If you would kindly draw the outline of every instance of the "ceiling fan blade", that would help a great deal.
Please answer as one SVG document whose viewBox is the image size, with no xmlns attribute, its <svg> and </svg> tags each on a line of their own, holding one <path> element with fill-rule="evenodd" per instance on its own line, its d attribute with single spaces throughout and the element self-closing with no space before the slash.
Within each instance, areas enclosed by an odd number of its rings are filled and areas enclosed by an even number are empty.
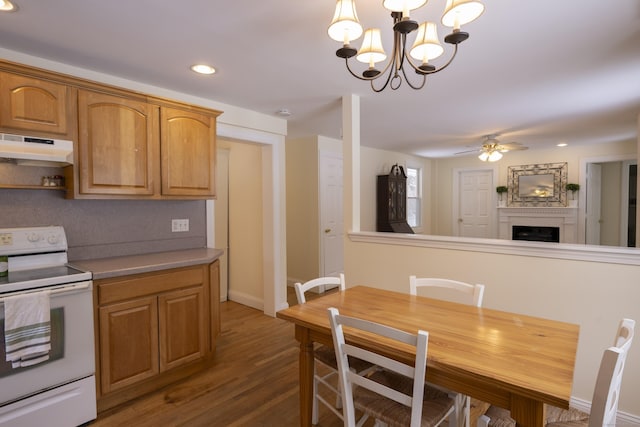
<svg viewBox="0 0 640 427">
<path fill-rule="evenodd" d="M 496 148 L 500 151 L 503 152 L 519 150 L 525 150 L 529 148 L 517 142 L 512 142 L 510 143 L 501 144 Z"/>
<path fill-rule="evenodd" d="M 482 151 L 483 150 L 479 149 L 475 148 L 477 149 L 468 150 L 460 152 L 454 153 L 454 155 L 465 154 L 470 153 L 474 153 Z"/>
</svg>

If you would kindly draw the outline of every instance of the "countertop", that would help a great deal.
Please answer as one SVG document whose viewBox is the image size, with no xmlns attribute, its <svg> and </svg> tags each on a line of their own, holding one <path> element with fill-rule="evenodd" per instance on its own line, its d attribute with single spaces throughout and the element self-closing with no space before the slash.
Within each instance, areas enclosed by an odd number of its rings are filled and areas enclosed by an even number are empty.
<svg viewBox="0 0 640 427">
<path fill-rule="evenodd" d="M 208 248 L 201 248 L 197 249 L 193 249 L 125 256 L 87 260 L 71 261 L 67 264 L 72 267 L 84 271 L 91 271 L 94 280 L 149 272 L 195 265 L 211 263 L 223 255 L 224 251 L 220 249 Z"/>
</svg>

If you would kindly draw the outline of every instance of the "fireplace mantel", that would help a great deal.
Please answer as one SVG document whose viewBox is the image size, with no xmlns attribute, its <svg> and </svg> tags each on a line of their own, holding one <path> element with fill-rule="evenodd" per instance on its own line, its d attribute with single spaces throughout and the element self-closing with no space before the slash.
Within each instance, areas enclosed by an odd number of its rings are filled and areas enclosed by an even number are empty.
<svg viewBox="0 0 640 427">
<path fill-rule="evenodd" d="M 577 207 L 498 207 L 499 221 L 498 227 L 499 233 L 499 238 L 511 240 L 513 226 L 532 226 L 559 227 L 560 231 L 560 243 L 577 243 L 577 233 L 578 211 Z"/>
</svg>

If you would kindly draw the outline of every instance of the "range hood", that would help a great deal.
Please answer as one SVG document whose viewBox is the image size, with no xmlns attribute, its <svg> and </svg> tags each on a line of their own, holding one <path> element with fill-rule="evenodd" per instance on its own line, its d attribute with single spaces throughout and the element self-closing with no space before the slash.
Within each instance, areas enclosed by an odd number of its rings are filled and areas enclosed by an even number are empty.
<svg viewBox="0 0 640 427">
<path fill-rule="evenodd" d="M 0 133 L 0 162 L 1 160 L 19 165 L 30 166 L 59 167 L 69 166 L 73 164 L 73 143 L 72 141 L 25 136 L 12 134 Z"/>
</svg>

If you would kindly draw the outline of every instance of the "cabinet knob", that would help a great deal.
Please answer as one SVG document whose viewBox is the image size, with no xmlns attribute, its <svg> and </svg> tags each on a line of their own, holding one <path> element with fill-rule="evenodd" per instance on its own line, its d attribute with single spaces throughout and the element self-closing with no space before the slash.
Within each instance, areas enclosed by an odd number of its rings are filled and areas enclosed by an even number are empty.
<svg viewBox="0 0 640 427">
<path fill-rule="evenodd" d="M 326 233 L 330 233 L 331 231 L 331 229 L 329 228 L 327 229 L 325 229 L 324 232 Z"/>
<path fill-rule="evenodd" d="M 462 217 L 461 219 L 460 217 L 458 220 L 459 223 L 462 223 L 463 221 Z"/>
</svg>

